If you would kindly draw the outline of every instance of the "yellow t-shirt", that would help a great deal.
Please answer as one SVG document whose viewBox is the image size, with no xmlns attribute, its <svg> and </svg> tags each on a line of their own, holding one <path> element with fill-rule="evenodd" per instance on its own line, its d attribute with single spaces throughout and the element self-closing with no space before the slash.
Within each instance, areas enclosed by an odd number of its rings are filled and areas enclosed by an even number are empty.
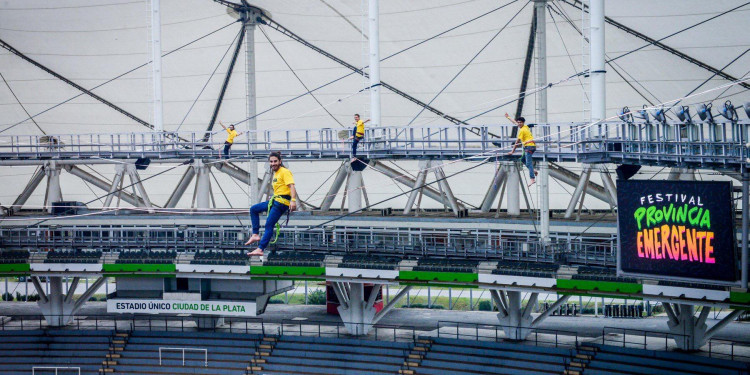
<svg viewBox="0 0 750 375">
<path fill-rule="evenodd" d="M 533 137 L 531 132 L 528 126 L 524 125 L 525 126 L 522 126 L 518 134 L 518 139 L 522 141 L 520 142 L 525 142 L 521 145 L 523 146 L 535 146 L 535 143 L 533 141 Z"/>
<path fill-rule="evenodd" d="M 226 142 L 233 144 L 233 142 L 234 138 L 238 136 L 238 134 L 236 130 L 232 130 L 228 128 L 226 130 L 228 134 Z"/>
<path fill-rule="evenodd" d="M 289 185 L 295 183 L 292 173 L 288 169 L 284 167 L 280 167 L 274 174 L 272 182 L 273 190 L 275 196 L 287 195 L 287 196 L 291 195 L 291 190 Z M 289 205 L 289 200 L 282 198 L 276 198 L 275 200 L 282 204 Z"/>
<path fill-rule="evenodd" d="M 358 120 L 356 126 L 356 136 L 359 137 L 363 137 L 365 132 L 365 128 L 364 123 L 362 120 Z"/>
</svg>

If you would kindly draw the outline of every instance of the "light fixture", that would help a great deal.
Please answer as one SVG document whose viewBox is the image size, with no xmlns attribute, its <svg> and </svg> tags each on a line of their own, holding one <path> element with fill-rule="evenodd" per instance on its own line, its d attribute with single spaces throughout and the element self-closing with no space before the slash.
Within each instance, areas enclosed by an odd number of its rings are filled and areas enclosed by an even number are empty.
<svg viewBox="0 0 750 375">
<path fill-rule="evenodd" d="M 647 111 L 646 108 L 646 104 L 645 106 L 644 104 L 643 109 L 639 110 L 634 113 L 632 113 L 635 118 L 643 119 L 646 124 L 650 124 L 649 116 Z"/>
<path fill-rule="evenodd" d="M 750 118 L 750 102 L 746 102 L 743 107 L 744 107 L 744 110 L 749 120 Z"/>
<path fill-rule="evenodd" d="M 634 120 L 633 114 L 631 113 L 630 109 L 626 106 L 624 106 L 618 116 L 621 121 L 622 121 L 629 124 L 633 124 Z"/>
<path fill-rule="evenodd" d="M 731 121 L 734 122 L 738 121 L 738 115 L 736 110 L 730 100 L 727 100 L 724 104 L 723 108 L 721 108 L 720 112 L 722 116 Z"/>
<path fill-rule="evenodd" d="M 692 117 L 688 106 L 681 106 L 680 108 L 675 111 L 676 115 L 679 119 L 682 122 L 686 124 L 691 124 L 692 122 Z"/>
<path fill-rule="evenodd" d="M 655 120 L 663 124 L 666 124 L 665 110 L 662 106 L 662 108 L 653 109 L 651 113 Z"/>
<path fill-rule="evenodd" d="M 714 122 L 713 114 L 711 113 L 712 103 L 705 104 L 705 103 L 699 106 L 695 107 L 697 108 L 697 113 L 702 122 L 703 121 Z"/>
</svg>

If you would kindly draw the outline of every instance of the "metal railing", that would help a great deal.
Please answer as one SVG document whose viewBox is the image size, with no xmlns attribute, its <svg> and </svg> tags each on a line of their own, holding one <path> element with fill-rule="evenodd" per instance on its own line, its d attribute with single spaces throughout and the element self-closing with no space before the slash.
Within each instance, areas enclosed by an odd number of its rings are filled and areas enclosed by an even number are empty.
<svg viewBox="0 0 750 375">
<path fill-rule="evenodd" d="M 612 235 L 587 234 L 581 238 L 571 239 L 567 233 L 551 233 L 552 243 L 542 244 L 535 234 L 528 231 L 493 229 L 405 228 L 337 226 L 310 229 L 306 226 L 284 226 L 276 244 L 277 248 L 322 253 L 349 254 L 366 254 L 390 256 L 431 256 L 447 258 L 517 260 L 543 262 L 565 262 L 615 266 L 616 240 Z M 37 250 L 48 248 L 59 250 L 70 249 L 93 249 L 105 251 L 119 251 L 127 249 L 146 249 L 186 251 L 221 250 L 246 250 L 241 237 L 246 229 L 238 225 L 223 225 L 207 227 L 191 226 L 179 226 L 169 227 L 141 225 L 133 226 L 54 225 L 45 228 L 13 227 L 0 227 L 0 248 Z"/>
<path fill-rule="evenodd" d="M 527 338 L 522 341 L 532 343 L 536 346 L 575 347 L 579 342 L 578 332 L 561 330 L 537 328 L 526 328 L 503 325 L 448 321 L 438 321 L 437 332 L 437 337 L 444 337 L 460 339 L 469 339 L 477 341 L 492 341 L 496 342 L 507 341 L 516 342 L 520 341 L 505 337 L 505 330 L 528 330 L 533 338 Z M 455 333 L 448 330 L 455 327 Z"/>
<path fill-rule="evenodd" d="M 290 336 L 327 337 L 353 337 L 347 332 L 346 325 L 355 326 L 359 332 L 364 332 L 365 329 L 371 332 L 367 336 L 369 339 L 381 341 L 408 342 L 414 342 L 417 337 L 416 328 L 413 326 L 381 324 L 324 321 L 304 320 L 285 319 L 281 321 L 280 330 L 280 334 Z"/>
<path fill-rule="evenodd" d="M 501 342 L 505 340 L 516 342 L 505 337 L 504 330 L 527 330 L 531 333 L 522 343 L 538 346 L 569 348 L 573 349 L 586 342 L 600 343 L 604 345 L 652 350 L 670 350 L 668 339 L 686 339 L 687 335 L 656 331 L 614 327 L 603 327 L 601 337 L 584 339 L 573 331 L 537 328 L 524 328 L 505 325 L 447 321 L 438 321 L 435 328 L 418 329 L 413 326 L 403 325 L 375 324 L 359 323 L 368 325 L 371 333 L 364 339 L 384 341 L 405 342 L 415 342 L 418 338 L 434 336 L 448 338 Z M 225 318 L 229 326 L 201 329 L 200 332 L 211 331 L 221 333 L 242 333 L 246 334 L 327 337 L 363 337 L 348 335 L 343 322 L 283 319 L 279 322 L 267 322 L 260 318 Z M 77 319 L 65 328 L 80 330 L 134 330 L 159 332 L 168 331 L 195 332 L 200 331 L 194 323 L 189 327 L 185 327 L 185 321 L 192 321 L 195 317 L 165 316 L 141 316 L 89 315 L 83 319 Z M 702 354 L 712 358 L 736 360 L 750 362 L 750 342 L 724 339 L 710 339 L 702 348 Z M 46 325 L 45 317 L 38 315 L 21 315 L 5 314 L 12 319 L 8 321 L 0 321 L 0 330 L 35 330 L 53 328 Z M 81 324 L 82 320 L 89 324 Z"/>
<path fill-rule="evenodd" d="M 193 317 L 180 316 L 124 315 L 88 315 L 82 319 L 75 318 L 67 327 L 74 328 L 78 330 L 86 329 L 95 330 L 118 330 L 131 331 L 136 330 L 154 332 L 190 332 L 196 329 Z M 215 332 L 269 335 L 275 335 L 279 334 L 278 324 L 270 324 L 261 318 L 249 317 L 228 317 L 224 320 L 230 323 L 220 327 L 201 329 L 203 331 L 211 330 Z M 6 321 L 0 320 L 0 331 L 9 330 L 35 330 L 48 328 L 47 321 L 43 315 L 15 315 L 5 314 L 12 318 Z M 70 315 L 48 315 L 47 317 L 68 317 Z"/>
<path fill-rule="evenodd" d="M 747 163 L 750 121 L 721 122 L 671 123 L 673 124 L 608 122 L 592 126 L 584 123 L 540 124 L 533 128 L 537 142 L 537 158 L 545 157 L 551 161 L 607 162 L 626 161 L 645 161 L 662 165 L 681 165 L 685 164 L 733 167 Z M 226 135 L 221 132 L 211 133 L 205 141 L 205 132 L 149 132 L 145 133 L 31 135 L 0 136 L 0 159 L 23 159 L 130 158 L 179 159 L 218 157 Z M 514 125 L 475 126 L 476 134 L 468 128 L 454 125 L 368 128 L 361 146 L 361 156 L 372 158 L 419 158 L 430 157 L 447 159 L 487 155 L 500 149 L 509 149 L 515 139 L 511 135 Z M 339 129 L 321 129 L 269 130 L 257 132 L 257 142 L 249 143 L 241 138 L 235 140 L 231 156 L 242 158 L 265 158 L 270 150 L 284 150 L 287 158 L 311 159 L 348 157 L 349 149 L 339 138 Z"/>
<path fill-rule="evenodd" d="M 734 340 L 717 339 L 711 338 L 704 347 L 704 351 L 707 348 L 708 357 L 742 361 L 743 362 L 750 362 L 750 342 L 746 341 Z M 741 348 L 744 350 L 737 350 L 737 348 Z"/>
<path fill-rule="evenodd" d="M 618 346 L 623 347 L 634 347 L 649 350 L 668 350 L 669 338 L 675 339 L 690 340 L 691 338 L 685 334 L 677 334 L 665 332 L 614 327 L 603 327 L 602 332 L 601 341 L 602 345 Z M 660 344 L 654 343 L 654 339 L 660 339 L 664 338 L 664 344 L 663 349 Z M 622 335 L 621 339 L 615 335 Z M 655 345 L 659 349 L 653 349 Z"/>
</svg>

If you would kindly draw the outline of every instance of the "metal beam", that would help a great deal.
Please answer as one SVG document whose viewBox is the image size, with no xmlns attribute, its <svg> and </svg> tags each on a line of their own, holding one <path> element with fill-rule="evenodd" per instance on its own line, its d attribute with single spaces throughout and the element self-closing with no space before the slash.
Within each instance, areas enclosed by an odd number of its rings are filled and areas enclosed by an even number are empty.
<svg viewBox="0 0 750 375">
<path fill-rule="evenodd" d="M 151 129 L 155 129 L 153 125 L 139 118 L 127 111 L 86 89 L 67 78 L 55 72 L 49 68 L 34 60 L 17 50 L 2 39 L 0 39 L 0 47 L 5 49 L 49 74 L 73 87 L 78 90 L 98 101 L 113 109 L 131 119 Z"/>
<path fill-rule="evenodd" d="M 246 24 L 242 23 L 242 28 L 240 32 L 240 36 L 234 51 L 224 80 L 210 121 L 203 139 L 204 142 L 210 138 L 211 133 L 216 121 L 229 83 L 240 51 L 242 47 L 246 32 Z"/>
<path fill-rule="evenodd" d="M 191 182 L 195 175 L 195 170 L 191 165 L 185 172 L 178 183 L 168 200 L 164 207 L 167 208 L 174 208 L 177 204 L 181 198 Z"/>
<path fill-rule="evenodd" d="M 13 204 L 10 208 L 10 213 L 20 210 L 25 203 L 28 199 L 33 193 L 43 179 L 45 175 L 44 167 L 40 167 L 34 174 L 29 181 L 24 189 L 21 193 L 16 199 Z"/>
<path fill-rule="evenodd" d="M 70 313 L 70 317 L 71 316 L 75 315 L 80 309 L 91 297 L 96 291 L 102 285 L 106 279 L 105 276 L 100 277 L 92 284 L 89 287 L 83 294 L 75 303 Z"/>
<path fill-rule="evenodd" d="M 705 332 L 703 339 L 708 340 L 712 338 L 716 333 L 728 324 L 735 320 L 744 310 L 738 310 L 733 311 L 726 316 Z"/>
<path fill-rule="evenodd" d="M 412 289 L 411 285 L 406 286 L 392 299 L 390 301 L 382 310 L 375 315 L 372 321 L 372 324 L 376 324 L 380 320 L 389 312 L 393 309 L 398 302 Z"/>
<path fill-rule="evenodd" d="M 538 8 L 534 7 L 530 28 L 529 36 L 524 64 L 524 66 L 518 100 L 514 118 L 519 118 L 522 114 L 528 82 L 528 79 L 530 74 L 536 37 L 537 18 L 536 13 Z M 511 134 L 511 138 L 516 138 L 518 129 L 514 127 Z"/>
<path fill-rule="evenodd" d="M 118 200 L 119 205 L 119 199 L 125 194 L 130 194 L 121 190 L 123 189 L 118 190 L 122 183 L 124 176 L 125 171 L 125 167 L 122 163 L 115 166 L 115 175 L 113 178 L 112 184 L 110 185 L 103 207 L 110 207 L 111 203 L 115 196 L 115 192 L 117 192 Z M 138 206 L 137 203 L 133 205 Z"/>
<path fill-rule="evenodd" d="M 410 188 L 415 187 L 416 180 L 402 173 L 401 173 L 381 162 L 371 160 L 368 165 L 373 169 L 402 184 Z M 443 198 L 439 191 L 429 186 L 425 186 L 422 190 L 424 195 L 434 200 L 443 203 Z M 463 208 L 463 205 L 458 204 Z"/>
<path fill-rule="evenodd" d="M 42 303 L 48 303 L 49 299 L 46 293 L 44 288 L 41 285 L 39 278 L 36 276 L 30 276 L 33 284 Z"/>
<path fill-rule="evenodd" d="M 551 305 L 547 310 L 542 313 L 536 318 L 535 318 L 531 324 L 531 328 L 535 328 L 545 319 L 560 307 L 564 302 L 565 304 L 570 297 L 570 295 L 564 295 Z"/>
<path fill-rule="evenodd" d="M 109 191 L 114 184 L 114 179 L 112 184 L 106 182 L 74 165 L 65 165 L 64 167 L 66 171 L 99 188 L 110 193 L 114 192 L 115 190 Z M 138 196 L 134 196 L 128 192 L 122 191 L 121 196 L 122 200 L 136 207 L 146 206 L 144 200 Z M 109 194 L 104 202 L 110 201 L 115 194 Z M 110 206 L 105 203 L 105 207 Z"/>
<path fill-rule="evenodd" d="M 415 201 L 417 197 L 423 189 L 419 189 L 419 187 L 424 185 L 426 180 L 427 172 L 430 167 L 432 162 L 428 160 L 429 161 L 419 161 L 419 171 L 417 175 L 413 186 L 408 198 L 406 206 L 403 213 L 404 215 L 408 215 L 410 213 Z M 442 201 L 442 199 L 439 200 Z"/>
<path fill-rule="evenodd" d="M 457 217 L 460 209 L 455 196 L 454 196 L 442 167 L 434 168 L 434 174 L 437 180 L 440 187 L 444 194 L 446 202 Z"/>
<path fill-rule="evenodd" d="M 503 165 L 499 165 L 496 169 L 495 174 L 493 180 L 484 197 L 480 206 L 481 212 L 489 212 L 493 205 L 493 203 L 502 185 L 507 177 L 507 168 Z"/>
<path fill-rule="evenodd" d="M 348 173 L 349 166 L 347 162 L 341 164 L 336 173 L 337 173 L 332 184 L 323 200 L 321 204 L 321 210 L 326 211 L 330 210 L 331 206 L 339 191 L 346 180 Z"/>
<path fill-rule="evenodd" d="M 614 20 L 605 16 L 605 22 L 625 32 L 649 43 L 693 64 L 727 80 L 732 81 L 738 81 L 739 79 L 719 69 L 705 63 L 701 61 L 662 43 Z M 582 5 L 585 9 L 589 8 L 579 0 L 562 0 L 563 2 L 580 10 Z M 743 82 L 739 84 L 746 89 L 750 89 L 750 84 Z"/>
</svg>

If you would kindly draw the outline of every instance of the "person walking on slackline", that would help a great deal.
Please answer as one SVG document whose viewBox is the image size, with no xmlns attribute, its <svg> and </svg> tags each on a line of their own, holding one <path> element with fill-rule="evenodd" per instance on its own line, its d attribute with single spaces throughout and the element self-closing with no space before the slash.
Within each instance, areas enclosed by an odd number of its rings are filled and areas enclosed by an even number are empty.
<svg viewBox="0 0 750 375">
<path fill-rule="evenodd" d="M 228 132 L 227 138 L 224 144 L 223 154 L 223 158 L 228 159 L 229 157 L 229 151 L 234 142 L 234 139 L 241 134 L 236 131 L 234 125 L 230 123 L 229 127 L 224 126 L 222 122 L 219 120 L 220 125 Z"/>
<path fill-rule="evenodd" d="M 257 249 L 248 253 L 248 256 L 263 256 L 265 250 L 271 242 L 274 232 L 275 226 L 277 231 L 276 236 L 278 236 L 278 222 L 282 215 L 287 214 L 287 222 L 288 220 L 288 214 L 296 209 L 297 192 L 296 192 L 294 179 L 292 173 L 282 164 L 281 152 L 272 152 L 268 158 L 271 170 L 274 172 L 272 181 L 273 195 L 268 201 L 253 205 L 250 209 L 252 228 L 252 235 L 245 245 L 260 241 Z M 259 222 L 259 213 L 268 211 L 264 229 L 264 233 L 262 237 L 259 236 L 260 223 Z"/>
<path fill-rule="evenodd" d="M 522 161 L 524 161 L 529 170 L 530 176 L 530 181 L 528 185 L 529 187 L 535 183 L 535 174 L 532 162 L 532 156 L 536 149 L 535 143 L 531 132 L 529 128 L 525 123 L 525 117 L 519 117 L 514 120 L 505 112 L 505 117 L 510 121 L 519 127 L 518 137 L 511 151 L 506 155 L 512 155 L 515 151 L 519 144 L 521 144 L 523 152 Z"/>
<path fill-rule="evenodd" d="M 353 140 L 352 145 L 352 155 L 351 160 L 353 163 L 357 159 L 356 155 L 358 144 L 364 137 L 365 133 L 365 128 L 364 124 L 370 121 L 369 119 L 364 121 L 361 120 L 359 114 L 354 114 L 354 122 L 355 126 L 353 130 L 352 135 L 347 139 Z"/>
</svg>

